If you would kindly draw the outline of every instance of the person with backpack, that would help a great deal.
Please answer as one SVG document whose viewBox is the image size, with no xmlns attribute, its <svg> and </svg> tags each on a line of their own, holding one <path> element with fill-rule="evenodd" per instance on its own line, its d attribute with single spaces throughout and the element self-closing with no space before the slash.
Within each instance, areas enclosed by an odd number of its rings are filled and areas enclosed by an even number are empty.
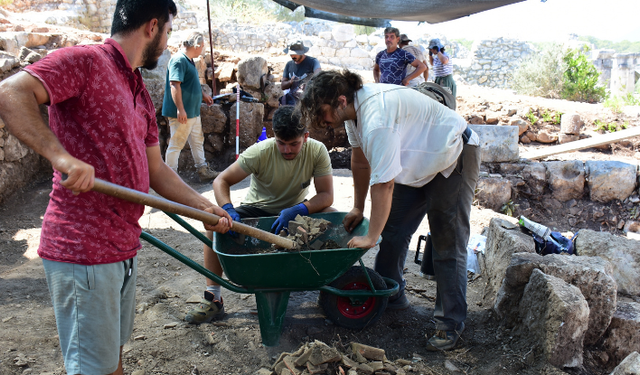
<svg viewBox="0 0 640 375">
<path fill-rule="evenodd" d="M 426 349 L 434 351 L 452 349 L 463 331 L 467 312 L 466 296 L 467 276 L 466 270 L 467 254 L 466 246 L 470 235 L 470 213 L 480 166 L 479 136 L 467 127 L 467 121 L 452 110 L 429 97 L 411 88 L 376 83 L 364 84 L 360 76 L 348 70 L 341 71 L 323 71 L 311 79 L 299 104 L 302 120 L 314 126 L 322 128 L 344 126 L 352 149 L 351 165 L 354 183 L 354 207 L 345 217 L 343 225 L 349 233 L 362 221 L 367 193 L 371 189 L 371 217 L 367 235 L 352 237 L 347 246 L 351 248 L 371 248 L 382 237 L 374 268 L 380 275 L 394 279 L 400 286 L 399 292 L 389 298 L 388 309 L 407 309 L 411 305 L 404 292 L 406 283 L 402 275 L 410 241 L 424 217 L 428 217 L 433 244 L 433 263 L 437 285 L 435 312 L 436 332 L 428 341 Z"/>
</svg>

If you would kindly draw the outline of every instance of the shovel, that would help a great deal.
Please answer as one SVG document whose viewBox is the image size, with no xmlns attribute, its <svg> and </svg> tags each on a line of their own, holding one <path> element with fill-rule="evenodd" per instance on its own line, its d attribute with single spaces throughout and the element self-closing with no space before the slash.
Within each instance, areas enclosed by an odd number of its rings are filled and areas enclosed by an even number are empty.
<svg viewBox="0 0 640 375">
<path fill-rule="evenodd" d="M 216 225 L 220 218 L 219 216 L 159 197 L 154 196 L 132 189 L 95 178 L 94 186 L 92 190 L 98 192 L 131 202 L 149 206 L 164 211 L 198 220 L 211 225 Z M 288 249 L 296 249 L 297 245 L 295 241 L 234 221 L 233 224 L 233 231 Z M 66 179 L 65 174 L 62 179 Z"/>
</svg>

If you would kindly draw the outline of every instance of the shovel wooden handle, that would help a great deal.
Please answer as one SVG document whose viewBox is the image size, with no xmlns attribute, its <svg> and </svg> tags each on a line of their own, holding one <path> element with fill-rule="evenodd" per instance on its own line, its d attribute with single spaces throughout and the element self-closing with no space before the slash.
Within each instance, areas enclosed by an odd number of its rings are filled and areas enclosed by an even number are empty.
<svg viewBox="0 0 640 375">
<path fill-rule="evenodd" d="M 211 225 L 216 225 L 221 217 L 216 215 L 159 197 L 154 196 L 132 189 L 99 179 L 95 178 L 94 186 L 92 190 L 101 193 L 131 202 L 145 205 L 165 211 L 198 220 Z M 234 221 L 233 224 L 233 231 L 271 243 L 287 249 L 297 249 L 297 243 L 286 238 Z"/>
</svg>

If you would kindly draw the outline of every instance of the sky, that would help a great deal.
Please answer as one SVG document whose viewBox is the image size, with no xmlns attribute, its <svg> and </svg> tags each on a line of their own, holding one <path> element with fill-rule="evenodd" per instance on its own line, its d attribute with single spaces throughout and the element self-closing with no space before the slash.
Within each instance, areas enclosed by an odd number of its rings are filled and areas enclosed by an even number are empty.
<svg viewBox="0 0 640 375">
<path fill-rule="evenodd" d="M 411 38 L 411 33 L 441 34 L 450 39 L 461 39 L 476 40 L 501 36 L 534 42 L 557 41 L 566 41 L 571 33 L 581 36 L 593 36 L 597 38 L 616 42 L 624 40 L 640 41 L 640 0 L 548 0 L 544 3 L 540 0 L 527 0 L 522 2 L 497 8 L 459 19 L 436 24 L 424 23 L 418 26 L 416 22 L 405 22 L 393 21 L 392 25 L 399 28 L 402 33 L 407 33 Z"/>
</svg>

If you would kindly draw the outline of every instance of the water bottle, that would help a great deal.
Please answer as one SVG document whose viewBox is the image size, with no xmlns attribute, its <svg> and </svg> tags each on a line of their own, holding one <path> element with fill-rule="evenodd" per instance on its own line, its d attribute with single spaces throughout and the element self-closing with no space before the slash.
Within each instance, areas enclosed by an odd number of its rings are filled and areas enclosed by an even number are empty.
<svg viewBox="0 0 640 375">
<path fill-rule="evenodd" d="M 547 227 L 543 225 L 530 220 L 523 216 L 520 216 L 519 223 L 522 226 L 526 228 L 535 234 L 539 237 L 546 241 L 551 242 L 557 246 L 561 251 L 569 250 L 561 244 L 551 236 L 551 230 Z"/>
<path fill-rule="evenodd" d="M 519 223 L 521 225 L 545 240 L 549 240 L 551 237 L 551 230 L 545 226 L 530 220 L 523 216 L 520 216 Z"/>
</svg>

